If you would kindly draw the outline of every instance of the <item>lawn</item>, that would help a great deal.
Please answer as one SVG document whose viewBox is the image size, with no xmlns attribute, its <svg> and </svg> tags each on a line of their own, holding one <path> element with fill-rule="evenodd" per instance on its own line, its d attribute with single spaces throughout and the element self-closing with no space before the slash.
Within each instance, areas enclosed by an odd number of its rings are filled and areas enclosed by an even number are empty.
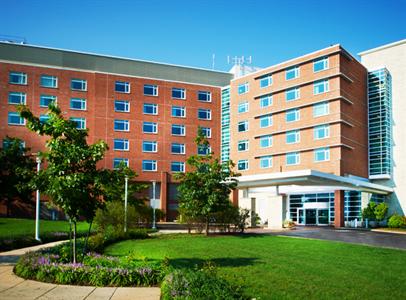
<svg viewBox="0 0 406 300">
<path fill-rule="evenodd" d="M 212 260 L 219 268 L 219 273 L 230 279 L 244 285 L 249 295 L 258 299 L 406 299 L 406 251 L 371 247 L 336 242 L 264 235 L 220 236 L 208 237 L 197 235 L 166 235 L 144 240 L 132 240 L 122 242 L 109 246 L 104 253 L 111 255 L 122 256 L 134 251 L 137 256 L 155 259 L 161 259 L 166 256 L 170 259 L 173 266 L 181 268 L 193 268 L 196 264 L 200 265 L 206 260 Z"/>
</svg>

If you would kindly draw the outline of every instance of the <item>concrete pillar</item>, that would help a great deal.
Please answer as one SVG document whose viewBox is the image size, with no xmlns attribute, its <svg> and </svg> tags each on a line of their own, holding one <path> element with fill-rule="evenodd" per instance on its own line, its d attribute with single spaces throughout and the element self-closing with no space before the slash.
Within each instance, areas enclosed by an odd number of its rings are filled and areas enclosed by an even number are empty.
<svg viewBox="0 0 406 300">
<path fill-rule="evenodd" d="M 234 191 L 233 189 L 230 195 L 230 199 L 233 205 L 233 206 L 238 207 L 239 203 L 238 199 L 239 197 L 239 191 L 238 189 L 234 189 Z"/>
<path fill-rule="evenodd" d="M 166 221 L 167 207 L 167 202 L 168 184 L 168 176 L 167 172 L 161 172 L 161 178 L 160 193 L 160 197 L 161 211 L 162 209 L 165 213 L 165 216 L 164 221 Z"/>
<path fill-rule="evenodd" d="M 271 229 L 282 229 L 283 227 L 283 204 L 285 196 L 279 195 L 275 195 L 277 196 L 272 196 L 268 197 L 268 201 L 270 201 L 270 211 L 268 221 L 268 228 Z"/>
<path fill-rule="evenodd" d="M 334 196 L 334 204 L 335 216 L 334 227 L 337 228 L 344 227 L 344 191 L 342 190 L 336 190 Z"/>
<path fill-rule="evenodd" d="M 255 219 L 256 213 L 256 198 L 250 198 L 251 202 L 250 214 L 251 216 L 250 225 L 251 227 L 255 227 L 256 225 L 256 217 Z"/>
</svg>

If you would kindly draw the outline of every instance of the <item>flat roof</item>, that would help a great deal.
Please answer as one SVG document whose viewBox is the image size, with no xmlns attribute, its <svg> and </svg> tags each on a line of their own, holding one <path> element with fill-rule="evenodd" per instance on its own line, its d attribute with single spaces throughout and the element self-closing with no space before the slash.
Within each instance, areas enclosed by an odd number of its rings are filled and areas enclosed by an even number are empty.
<svg viewBox="0 0 406 300">
<path fill-rule="evenodd" d="M 359 56 L 361 56 L 375 52 L 383 50 L 389 48 L 394 47 L 399 45 L 404 44 L 406 43 L 406 39 L 404 39 L 399 41 L 387 44 L 374 48 L 358 53 Z"/>
<path fill-rule="evenodd" d="M 231 73 L 200 68 L 169 64 L 135 59 L 112 56 L 83 52 L 23 44 L 18 44 L 6 42 L 0 42 L 0 60 L 15 63 L 25 63 L 29 64 L 85 71 L 106 73 L 172 81 L 176 81 L 197 84 L 208 85 L 222 87 L 228 85 L 233 77 Z"/>
</svg>

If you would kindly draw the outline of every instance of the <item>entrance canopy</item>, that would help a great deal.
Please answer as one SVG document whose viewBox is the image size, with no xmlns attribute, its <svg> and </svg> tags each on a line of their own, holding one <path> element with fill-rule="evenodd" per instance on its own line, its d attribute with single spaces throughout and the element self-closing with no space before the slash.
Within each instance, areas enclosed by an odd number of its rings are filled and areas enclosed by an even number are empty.
<svg viewBox="0 0 406 300">
<path fill-rule="evenodd" d="M 393 188 L 378 184 L 371 183 L 365 179 L 353 176 L 340 176 L 308 169 L 307 170 L 303 170 L 283 172 L 253 175 L 237 177 L 239 182 L 238 187 L 239 189 L 246 188 L 260 187 L 279 186 L 293 185 L 304 186 L 325 186 L 336 187 L 337 190 L 342 189 L 358 190 L 364 192 L 380 194 L 388 194 L 393 192 Z"/>
</svg>

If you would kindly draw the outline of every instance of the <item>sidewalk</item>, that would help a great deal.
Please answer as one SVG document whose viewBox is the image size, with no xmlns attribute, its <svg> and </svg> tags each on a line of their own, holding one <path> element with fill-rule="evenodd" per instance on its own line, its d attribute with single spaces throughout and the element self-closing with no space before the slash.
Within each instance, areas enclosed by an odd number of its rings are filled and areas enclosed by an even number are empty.
<svg viewBox="0 0 406 300">
<path fill-rule="evenodd" d="M 20 249 L 0 253 L 0 300 L 9 300 L 13 299 L 24 300 L 38 299 L 43 300 L 85 300 L 105 299 L 118 300 L 160 300 L 160 288 L 156 287 L 137 287 L 133 288 L 123 287 L 102 287 L 80 286 L 72 286 L 44 283 L 31 280 L 26 280 L 15 275 L 12 271 L 15 263 L 21 255 L 29 251 L 34 251 L 43 248 L 50 247 L 65 241 L 61 241 L 52 243 Z"/>
</svg>

